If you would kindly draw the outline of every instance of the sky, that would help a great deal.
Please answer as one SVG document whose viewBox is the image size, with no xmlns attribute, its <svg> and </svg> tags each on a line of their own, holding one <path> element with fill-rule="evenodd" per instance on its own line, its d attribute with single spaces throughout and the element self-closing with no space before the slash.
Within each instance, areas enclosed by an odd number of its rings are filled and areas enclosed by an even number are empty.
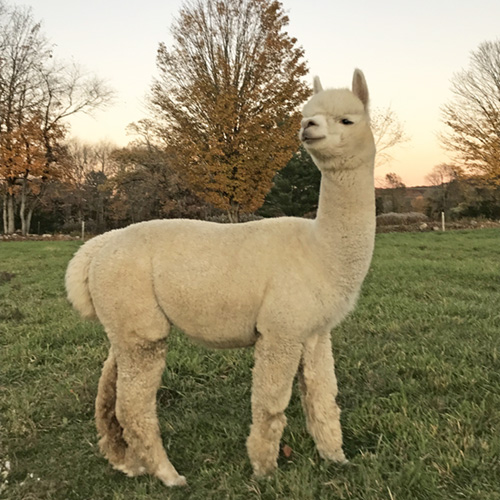
<svg viewBox="0 0 500 500">
<path fill-rule="evenodd" d="M 459 1 L 455 0 L 425 0 L 406 2 L 399 0 L 362 0 L 342 2 L 333 0 L 281 0 L 290 20 L 287 32 L 304 48 L 310 72 L 308 78 L 319 75 L 324 87 L 350 87 L 353 69 L 360 68 L 364 72 L 370 92 L 372 109 L 393 109 L 411 141 L 392 150 L 392 161 L 375 169 L 379 185 L 387 172 L 396 172 L 407 186 L 422 185 L 434 166 L 451 160 L 448 153 L 439 146 L 438 133 L 443 130 L 440 109 L 451 97 L 451 80 L 454 74 L 468 66 L 470 54 L 482 41 L 500 39 L 500 0 Z M 86 142 L 110 141 L 124 147 L 133 138 L 126 133 L 127 125 L 147 116 L 146 97 L 156 73 L 155 57 L 159 42 L 172 43 L 169 29 L 184 0 L 178 0 L 7 0 L 11 4 L 31 6 L 36 20 L 41 20 L 44 32 L 53 44 L 56 58 L 79 64 L 86 71 L 106 80 L 117 94 L 113 104 L 91 116 L 79 115 L 70 120 L 71 134 Z"/>
</svg>

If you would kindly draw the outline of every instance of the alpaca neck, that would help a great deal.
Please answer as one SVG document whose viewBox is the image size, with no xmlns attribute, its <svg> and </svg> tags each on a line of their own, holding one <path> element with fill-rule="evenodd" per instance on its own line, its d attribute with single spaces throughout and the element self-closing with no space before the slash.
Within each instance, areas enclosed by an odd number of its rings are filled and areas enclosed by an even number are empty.
<svg viewBox="0 0 500 500">
<path fill-rule="evenodd" d="M 375 197 L 373 167 L 373 161 L 353 169 L 331 170 L 323 168 L 318 210 L 316 220 L 316 233 L 320 250 L 324 255 L 324 261 L 329 269 L 335 273 L 336 279 L 345 280 L 345 286 L 357 288 L 361 283 L 369 267 L 374 244 L 375 224 Z"/>
</svg>

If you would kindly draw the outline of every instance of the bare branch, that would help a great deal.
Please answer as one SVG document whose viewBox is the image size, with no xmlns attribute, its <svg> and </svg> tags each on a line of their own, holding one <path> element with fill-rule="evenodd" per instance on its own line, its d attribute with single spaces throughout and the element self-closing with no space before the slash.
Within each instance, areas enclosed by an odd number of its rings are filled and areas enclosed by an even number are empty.
<svg viewBox="0 0 500 500">
<path fill-rule="evenodd" d="M 390 161 L 392 157 L 388 151 L 411 140 L 406 133 L 403 125 L 399 120 L 395 112 L 390 107 L 382 110 L 377 109 L 372 112 L 371 124 L 377 150 L 376 163 L 376 168 Z"/>
</svg>

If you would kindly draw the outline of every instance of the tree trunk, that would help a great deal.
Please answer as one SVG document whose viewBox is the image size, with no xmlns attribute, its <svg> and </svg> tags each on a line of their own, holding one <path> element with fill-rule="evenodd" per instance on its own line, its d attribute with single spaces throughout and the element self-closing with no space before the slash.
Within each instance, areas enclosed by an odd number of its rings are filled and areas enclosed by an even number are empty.
<svg viewBox="0 0 500 500">
<path fill-rule="evenodd" d="M 32 207 L 30 207 L 26 218 L 26 228 L 27 234 L 30 234 L 31 222 L 34 208 Z"/>
<path fill-rule="evenodd" d="M 227 211 L 228 217 L 230 222 L 233 223 L 238 223 L 239 221 L 239 204 L 235 203 L 231 203 L 231 204 Z"/>
<path fill-rule="evenodd" d="M 97 211 L 96 215 L 98 232 L 101 233 L 105 231 L 104 222 L 104 202 L 102 193 L 98 192 L 97 207 Z"/>
<path fill-rule="evenodd" d="M 26 189 L 27 179 L 24 178 L 22 181 L 21 196 L 21 201 L 19 213 L 21 221 L 21 232 L 24 237 L 27 234 L 26 229 L 26 220 L 25 216 L 26 208 Z"/>
<path fill-rule="evenodd" d="M 3 233 L 6 234 L 7 234 L 7 227 L 8 223 L 7 218 L 7 195 L 6 193 L 3 197 L 3 213 L 2 211 L 3 219 Z"/>
<path fill-rule="evenodd" d="M 13 234 L 15 231 L 15 220 L 14 199 L 14 195 L 10 193 L 7 193 L 6 198 L 7 196 L 7 203 L 6 201 L 7 209 L 7 227 L 6 234 Z"/>
</svg>

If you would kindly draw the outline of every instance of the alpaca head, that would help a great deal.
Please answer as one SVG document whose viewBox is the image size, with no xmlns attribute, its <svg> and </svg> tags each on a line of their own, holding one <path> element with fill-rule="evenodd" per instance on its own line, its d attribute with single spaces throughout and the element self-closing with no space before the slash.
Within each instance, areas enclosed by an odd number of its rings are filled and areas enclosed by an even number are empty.
<svg viewBox="0 0 500 500">
<path fill-rule="evenodd" d="M 352 169 L 362 165 L 372 164 L 375 153 L 375 146 L 373 136 L 371 131 L 368 110 L 368 91 L 364 75 L 360 70 L 356 69 L 353 78 L 352 91 L 345 89 L 331 89 L 323 90 L 319 78 L 315 76 L 314 83 L 314 94 L 303 108 L 303 119 L 301 123 L 300 138 L 306 150 L 310 153 L 320 170 Z"/>
</svg>

